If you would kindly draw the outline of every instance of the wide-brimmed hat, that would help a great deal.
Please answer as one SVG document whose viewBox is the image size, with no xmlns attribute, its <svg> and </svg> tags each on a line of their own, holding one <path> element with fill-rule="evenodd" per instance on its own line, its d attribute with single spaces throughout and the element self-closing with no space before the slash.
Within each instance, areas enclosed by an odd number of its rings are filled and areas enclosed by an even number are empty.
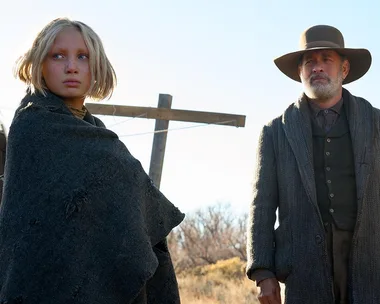
<svg viewBox="0 0 380 304">
<path fill-rule="evenodd" d="M 361 78 L 369 69 L 372 61 L 370 52 L 366 49 L 359 49 L 345 48 L 344 39 L 342 33 L 334 27 L 325 25 L 318 25 L 309 28 L 301 34 L 299 46 L 299 50 L 294 52 L 289 53 L 275 59 L 274 61 L 277 67 L 287 76 L 296 81 L 301 82 L 298 71 L 298 67 L 301 58 L 304 53 L 314 50 L 327 49 L 334 50 L 341 55 L 345 56 L 348 60 L 350 64 L 350 69 L 349 73 L 342 83 L 346 84 Z"/>
</svg>

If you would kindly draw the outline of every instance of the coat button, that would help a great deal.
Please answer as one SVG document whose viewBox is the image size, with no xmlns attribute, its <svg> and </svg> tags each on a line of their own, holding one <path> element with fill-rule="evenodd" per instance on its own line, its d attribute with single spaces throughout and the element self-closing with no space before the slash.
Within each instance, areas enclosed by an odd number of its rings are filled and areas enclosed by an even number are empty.
<svg viewBox="0 0 380 304">
<path fill-rule="evenodd" d="M 316 235 L 315 238 L 317 244 L 320 244 L 322 241 L 322 237 L 320 235 Z"/>
</svg>

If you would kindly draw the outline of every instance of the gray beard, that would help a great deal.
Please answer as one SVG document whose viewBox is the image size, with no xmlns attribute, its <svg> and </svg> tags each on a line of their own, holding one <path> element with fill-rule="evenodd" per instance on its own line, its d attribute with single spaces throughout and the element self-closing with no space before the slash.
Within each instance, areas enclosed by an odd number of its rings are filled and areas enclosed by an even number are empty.
<svg viewBox="0 0 380 304">
<path fill-rule="evenodd" d="M 328 79 L 328 83 L 324 84 L 320 83 L 311 84 L 310 81 L 310 77 L 304 84 L 305 94 L 311 99 L 322 101 L 331 99 L 332 98 L 339 92 L 342 85 L 343 80 L 343 76 L 341 72 L 335 81 Z"/>
</svg>

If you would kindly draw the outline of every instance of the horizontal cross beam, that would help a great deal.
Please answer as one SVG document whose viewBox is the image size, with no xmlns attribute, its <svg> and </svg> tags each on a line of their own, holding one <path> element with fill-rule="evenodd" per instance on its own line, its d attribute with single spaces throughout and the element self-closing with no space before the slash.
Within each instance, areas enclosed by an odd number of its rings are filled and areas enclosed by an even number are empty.
<svg viewBox="0 0 380 304">
<path fill-rule="evenodd" d="M 240 127 L 244 127 L 246 116 L 222 113 L 205 112 L 162 108 L 142 107 L 133 106 L 111 105 L 96 103 L 86 103 L 86 107 L 92 114 L 107 115 L 121 116 L 141 118 L 156 119 L 172 121 L 178 121 L 226 125 Z"/>
</svg>

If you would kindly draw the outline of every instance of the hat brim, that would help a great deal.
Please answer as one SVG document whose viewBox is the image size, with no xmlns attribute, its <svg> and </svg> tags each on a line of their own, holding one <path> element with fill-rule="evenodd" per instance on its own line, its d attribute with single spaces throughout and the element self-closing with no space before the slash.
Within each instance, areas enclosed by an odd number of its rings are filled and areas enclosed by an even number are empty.
<svg viewBox="0 0 380 304">
<path fill-rule="evenodd" d="M 350 69 L 349 73 L 345 79 L 344 78 L 343 84 L 347 84 L 356 80 L 362 77 L 369 69 L 371 65 L 372 59 L 370 52 L 366 49 L 335 48 L 327 47 L 318 47 L 305 50 L 289 53 L 275 59 L 274 62 L 279 69 L 286 75 L 292 79 L 296 81 L 301 82 L 298 71 L 299 60 L 304 53 L 315 50 L 319 50 L 324 49 L 329 50 L 333 50 L 347 58 L 350 64 Z"/>
</svg>

